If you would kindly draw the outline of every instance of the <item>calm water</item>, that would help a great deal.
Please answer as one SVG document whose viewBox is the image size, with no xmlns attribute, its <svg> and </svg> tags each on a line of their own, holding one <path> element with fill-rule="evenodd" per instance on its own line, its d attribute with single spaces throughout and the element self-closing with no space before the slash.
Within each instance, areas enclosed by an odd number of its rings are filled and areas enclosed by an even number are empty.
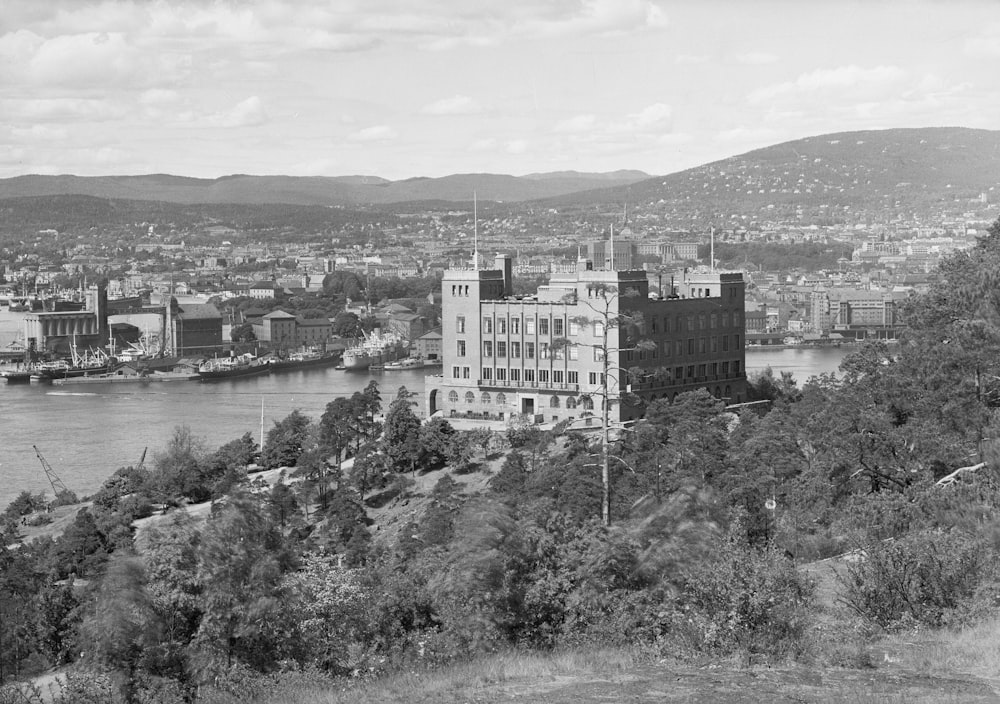
<svg viewBox="0 0 1000 704">
<path fill-rule="evenodd" d="M 187 425 L 211 450 L 250 431 L 259 443 L 262 400 L 264 405 L 265 431 L 296 409 L 317 420 L 331 400 L 363 389 L 373 377 L 379 382 L 385 406 L 402 384 L 414 392 L 423 392 L 425 375 L 437 371 L 433 369 L 392 372 L 346 372 L 327 368 L 208 383 L 194 381 L 139 384 L 66 385 L 0 385 L 0 511 L 23 490 L 52 492 L 32 445 L 36 445 L 63 483 L 79 495 L 92 494 L 111 473 L 123 466 L 136 464 L 148 446 L 147 463 L 152 463 L 154 452 L 162 451 L 176 426 Z"/>
<path fill-rule="evenodd" d="M 70 385 L 0 385 L 0 511 L 22 490 L 52 492 L 32 445 L 36 445 L 62 481 L 79 495 L 91 494 L 117 468 L 138 463 L 144 449 L 148 448 L 147 462 L 153 462 L 153 454 L 163 449 L 176 426 L 187 425 L 211 450 L 250 431 L 259 442 L 261 406 L 263 400 L 266 430 L 296 409 L 317 420 L 331 399 L 363 389 L 372 377 L 379 382 L 385 402 L 392 398 L 401 384 L 415 392 L 423 392 L 425 375 L 436 370 L 377 373 L 348 373 L 332 369 L 318 369 L 213 383 L 177 382 L 146 384 Z M 745 357 L 748 374 L 770 366 L 776 372 L 790 370 L 801 385 L 812 375 L 835 371 L 849 349 L 750 349 Z M 15 338 L 21 328 L 20 315 L 0 310 L 0 346 Z"/>
</svg>

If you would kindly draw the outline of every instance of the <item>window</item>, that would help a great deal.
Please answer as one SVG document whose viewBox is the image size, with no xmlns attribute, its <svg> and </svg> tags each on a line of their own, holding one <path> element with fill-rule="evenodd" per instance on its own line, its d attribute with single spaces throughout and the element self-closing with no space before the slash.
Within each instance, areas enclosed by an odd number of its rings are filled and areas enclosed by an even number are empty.
<svg viewBox="0 0 1000 704">
<path fill-rule="evenodd" d="M 456 333 L 465 333 L 465 320 L 466 322 L 465 316 L 459 315 L 456 319 Z"/>
<path fill-rule="evenodd" d="M 724 311 L 722 315 L 722 327 L 727 328 L 725 327 L 729 327 L 729 311 Z"/>
<path fill-rule="evenodd" d="M 577 346 L 573 345 L 568 348 L 568 356 L 570 360 L 577 360 L 579 351 Z"/>
<path fill-rule="evenodd" d="M 704 330 L 706 326 L 706 318 L 704 314 L 700 314 L 698 320 L 698 326 L 699 330 Z"/>
<path fill-rule="evenodd" d="M 538 320 L 538 330 L 540 335 L 545 335 L 549 334 L 549 320 L 546 318 L 542 318 Z"/>
<path fill-rule="evenodd" d="M 457 356 L 462 357 L 466 356 L 466 342 L 463 340 L 457 340 Z"/>
<path fill-rule="evenodd" d="M 496 399 L 496 405 L 506 405 L 507 402 L 505 394 L 501 392 L 497 394 Z"/>
<path fill-rule="evenodd" d="M 498 382 L 506 380 L 506 368 L 496 368 L 496 379 Z"/>
<path fill-rule="evenodd" d="M 452 373 L 452 378 L 456 378 L 454 379 L 460 378 L 460 367 L 458 366 L 453 366 Z"/>
<path fill-rule="evenodd" d="M 556 336 L 563 336 L 564 332 L 564 321 L 559 318 L 553 320 L 553 334 Z"/>
<path fill-rule="evenodd" d="M 715 329 L 717 326 L 717 313 L 713 312 L 710 317 L 710 325 L 711 329 Z"/>
<path fill-rule="evenodd" d="M 737 334 L 733 336 L 733 349 L 735 350 L 739 350 L 740 348 L 741 336 Z"/>
<path fill-rule="evenodd" d="M 700 364 L 699 366 L 698 364 L 697 376 L 701 378 L 706 376 L 706 365 L 704 364 Z"/>
<path fill-rule="evenodd" d="M 524 369 L 524 382 L 535 382 L 535 370 L 531 369 Z"/>
<path fill-rule="evenodd" d="M 574 336 L 579 334 L 579 324 L 573 321 L 569 321 L 569 335 L 574 335 Z"/>
<path fill-rule="evenodd" d="M 535 334 L 535 321 L 532 317 L 525 320 L 525 332 L 527 335 L 531 335 Z"/>
<path fill-rule="evenodd" d="M 510 344 L 510 358 L 520 358 L 521 343 L 513 340 Z"/>
<path fill-rule="evenodd" d="M 549 371 L 542 369 L 538 371 L 538 378 L 539 382 L 547 383 L 549 380 Z"/>
<path fill-rule="evenodd" d="M 483 405 L 488 405 L 492 403 L 492 399 L 491 395 L 487 392 L 482 392 L 480 400 Z"/>
<path fill-rule="evenodd" d="M 689 378 L 693 378 L 694 376 L 694 372 L 695 368 L 694 365 L 689 365 L 686 369 L 686 377 Z"/>
<path fill-rule="evenodd" d="M 722 349 L 724 352 L 729 350 L 729 336 L 723 336 L 722 339 Z"/>
<path fill-rule="evenodd" d="M 510 369 L 510 379 L 512 382 L 516 382 L 520 381 L 520 370 L 515 368 Z"/>
<path fill-rule="evenodd" d="M 577 402 L 575 398 L 569 397 L 566 401 L 566 409 L 575 409 L 577 406 Z"/>
<path fill-rule="evenodd" d="M 740 361 L 734 361 L 733 364 L 733 371 L 736 375 L 740 373 Z"/>
<path fill-rule="evenodd" d="M 511 334 L 520 334 L 520 322 L 521 322 L 520 318 L 512 318 L 510 321 Z"/>
<path fill-rule="evenodd" d="M 564 372 L 561 370 L 554 370 L 552 373 L 552 378 L 554 383 L 563 383 L 564 376 Z"/>
<path fill-rule="evenodd" d="M 497 334 L 506 334 L 506 330 L 507 326 L 505 318 L 497 318 Z"/>
<path fill-rule="evenodd" d="M 457 403 L 459 399 L 458 393 L 456 391 L 452 390 L 453 391 L 450 391 L 448 396 L 449 402 L 453 403 Z"/>
<path fill-rule="evenodd" d="M 694 338 L 689 338 L 688 341 L 688 355 L 693 355 L 695 352 L 695 342 Z"/>
<path fill-rule="evenodd" d="M 594 335 L 596 337 L 603 337 L 604 333 L 604 323 L 601 321 L 596 321 L 593 323 Z"/>
<path fill-rule="evenodd" d="M 722 365 L 722 373 L 726 376 L 729 372 L 730 363 L 728 362 L 723 362 Z"/>
<path fill-rule="evenodd" d="M 599 347 L 594 347 L 594 361 L 604 361 L 604 353 L 603 348 Z"/>
<path fill-rule="evenodd" d="M 560 403 L 559 398 L 558 396 L 552 396 L 550 400 L 550 407 L 553 408 L 558 408 L 560 407 Z"/>
<path fill-rule="evenodd" d="M 734 326 L 739 328 L 742 324 L 742 315 L 740 311 L 734 311 L 733 315 L 734 321 Z"/>
<path fill-rule="evenodd" d="M 712 363 L 711 368 L 711 374 L 714 378 L 718 376 L 718 367 L 719 367 L 718 363 Z"/>
<path fill-rule="evenodd" d="M 657 325 L 657 321 L 656 317 L 651 319 L 650 331 L 653 335 L 654 334 L 658 332 Z"/>
<path fill-rule="evenodd" d="M 582 399 L 582 407 L 586 410 L 593 410 L 594 406 L 593 401 L 589 396 L 584 396 Z"/>
<path fill-rule="evenodd" d="M 707 350 L 707 345 L 706 338 L 702 337 L 703 338 L 699 338 L 699 351 L 701 354 L 705 354 Z"/>
<path fill-rule="evenodd" d="M 694 316 L 692 315 L 688 315 L 687 318 L 687 330 L 691 331 L 694 330 Z"/>
<path fill-rule="evenodd" d="M 468 404 L 473 404 L 475 401 L 475 394 L 471 391 L 465 393 L 465 402 Z"/>
<path fill-rule="evenodd" d="M 714 336 L 711 339 L 711 352 L 714 353 L 718 352 L 718 338 Z"/>
<path fill-rule="evenodd" d="M 678 315 L 677 315 L 675 319 L 675 331 L 679 331 L 678 332 L 682 330 L 682 316 Z"/>
<path fill-rule="evenodd" d="M 683 340 L 677 340 L 675 344 L 676 352 L 676 356 L 683 356 Z"/>
<path fill-rule="evenodd" d="M 578 371 L 567 371 L 567 383 L 576 384 L 578 383 Z"/>
<path fill-rule="evenodd" d="M 470 367 L 466 366 L 464 367 L 463 368 L 463 378 L 465 379 L 469 379 L 470 377 Z"/>
<path fill-rule="evenodd" d="M 549 344 L 544 342 L 540 343 L 539 359 L 549 359 Z"/>
<path fill-rule="evenodd" d="M 682 367 L 676 367 L 674 373 L 674 378 L 675 380 L 679 380 L 683 379 L 683 374 L 684 368 Z"/>
<path fill-rule="evenodd" d="M 664 341 L 662 345 L 663 349 L 663 357 L 669 357 L 672 355 L 672 351 L 673 345 L 671 341 Z"/>
<path fill-rule="evenodd" d="M 591 385 L 597 385 L 598 373 L 594 372 L 588 372 L 588 383 Z"/>
<path fill-rule="evenodd" d="M 525 359 L 535 359 L 535 342 L 525 342 Z"/>
<path fill-rule="evenodd" d="M 492 380 L 492 367 L 483 367 L 481 371 L 481 377 L 484 381 L 488 381 Z"/>
<path fill-rule="evenodd" d="M 492 341 L 483 341 L 483 357 L 491 357 L 493 353 L 493 345 Z"/>
<path fill-rule="evenodd" d="M 507 350 L 507 343 L 504 341 L 497 341 L 496 346 L 497 358 L 505 358 Z"/>
<path fill-rule="evenodd" d="M 483 331 L 482 329 L 483 334 L 492 334 L 492 317 L 484 317 L 483 320 Z"/>
</svg>

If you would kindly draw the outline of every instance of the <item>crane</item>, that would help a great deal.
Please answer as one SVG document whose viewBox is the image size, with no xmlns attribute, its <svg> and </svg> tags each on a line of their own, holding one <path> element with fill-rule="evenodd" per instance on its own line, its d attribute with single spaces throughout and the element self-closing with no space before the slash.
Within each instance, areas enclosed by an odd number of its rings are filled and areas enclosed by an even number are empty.
<svg viewBox="0 0 1000 704">
<path fill-rule="evenodd" d="M 62 493 L 70 493 L 68 489 L 59 477 L 55 473 L 51 466 L 45 459 L 37 447 L 38 446 L 32 445 L 49 481 L 56 498 Z"/>
<path fill-rule="evenodd" d="M 143 451 L 140 459 L 135 469 L 138 471 L 143 469 L 146 456 L 148 450 L 148 446 L 146 446 Z"/>
</svg>

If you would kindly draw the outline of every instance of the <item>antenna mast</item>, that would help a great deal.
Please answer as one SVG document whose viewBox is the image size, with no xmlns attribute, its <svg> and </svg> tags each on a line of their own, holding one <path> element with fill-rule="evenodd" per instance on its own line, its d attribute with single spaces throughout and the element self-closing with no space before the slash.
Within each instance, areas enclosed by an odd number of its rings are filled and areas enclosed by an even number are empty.
<svg viewBox="0 0 1000 704">
<path fill-rule="evenodd" d="M 479 260 L 478 245 L 478 226 L 477 203 L 477 195 L 475 190 L 474 193 L 474 240 L 473 267 L 474 271 L 478 271 Z"/>
<path fill-rule="evenodd" d="M 710 271 L 713 275 L 715 271 L 714 250 L 714 226 L 710 226 Z"/>
</svg>

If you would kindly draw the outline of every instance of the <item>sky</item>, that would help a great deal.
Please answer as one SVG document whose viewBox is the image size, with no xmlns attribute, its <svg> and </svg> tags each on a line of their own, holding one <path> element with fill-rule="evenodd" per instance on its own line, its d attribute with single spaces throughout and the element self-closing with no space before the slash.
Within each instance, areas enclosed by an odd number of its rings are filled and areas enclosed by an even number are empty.
<svg viewBox="0 0 1000 704">
<path fill-rule="evenodd" d="M 598 172 L 631 169 L 662 175 L 784 141 L 833 132 L 900 127 L 953 126 L 1000 129 L 1000 2 L 990 0 L 289 0 L 3 0 L 0 12 L 0 178 L 26 174 L 116 175 L 162 173 L 208 178 L 237 173 L 336 176 L 360 174 L 396 179 L 476 172 L 523 174 L 567 170 Z"/>
</svg>

